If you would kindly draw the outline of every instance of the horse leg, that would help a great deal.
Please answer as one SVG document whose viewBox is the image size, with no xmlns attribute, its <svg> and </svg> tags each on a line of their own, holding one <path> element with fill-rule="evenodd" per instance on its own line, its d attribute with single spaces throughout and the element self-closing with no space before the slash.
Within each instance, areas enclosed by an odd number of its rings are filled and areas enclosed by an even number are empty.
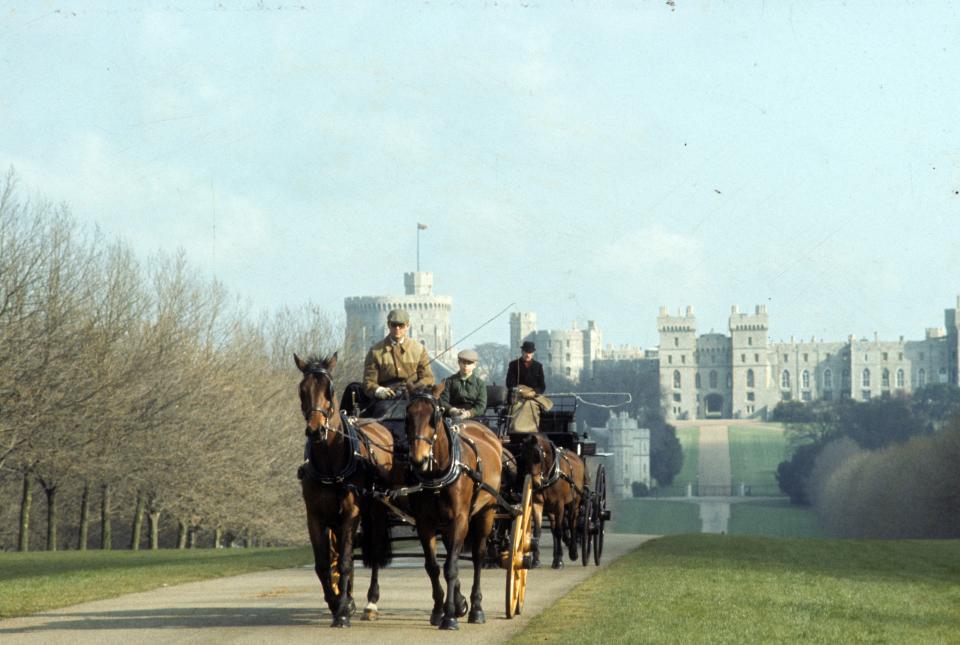
<svg viewBox="0 0 960 645">
<path fill-rule="evenodd" d="M 444 593 L 439 581 L 440 567 L 437 560 L 435 547 L 436 539 L 432 533 L 434 528 L 429 526 L 429 530 L 421 529 L 421 522 L 417 526 L 420 535 L 420 539 L 424 554 L 424 567 L 431 581 L 434 604 L 430 619 L 430 625 L 439 626 L 443 618 L 443 609 Z"/>
<path fill-rule="evenodd" d="M 578 556 L 579 534 L 578 529 L 579 509 L 580 507 L 578 498 L 575 494 L 569 506 L 570 524 L 570 533 L 569 548 L 570 558 L 574 561 L 578 561 Z"/>
<path fill-rule="evenodd" d="M 540 549 L 539 545 L 542 529 L 543 504 L 533 504 L 533 534 L 531 544 L 533 551 L 533 556 L 531 568 L 536 568 L 540 566 Z"/>
<path fill-rule="evenodd" d="M 444 606 L 444 616 L 439 629 L 450 630 L 459 630 L 458 616 L 462 615 L 459 610 L 463 608 L 466 614 L 466 601 L 459 591 L 459 571 L 458 562 L 466 534 L 467 520 L 458 516 L 453 520 L 452 525 L 443 535 L 444 545 L 447 552 L 444 568 L 444 574 L 447 586 L 447 591 Z"/>
<path fill-rule="evenodd" d="M 482 608 L 482 596 L 480 578 L 484 555 L 486 551 L 486 543 L 493 526 L 493 509 L 487 509 L 476 516 L 472 522 L 472 532 L 474 536 L 474 541 L 472 547 L 472 553 L 474 569 L 474 576 L 470 600 L 470 610 L 468 622 L 481 624 L 485 622 L 485 615 Z"/>
<path fill-rule="evenodd" d="M 321 584 L 325 601 L 333 614 L 336 609 L 336 596 L 334 592 L 330 566 L 330 543 L 327 530 L 321 524 L 317 518 L 312 515 L 308 515 L 308 527 L 315 563 L 315 572 Z"/>
<path fill-rule="evenodd" d="M 377 602 L 379 601 L 380 593 L 378 580 L 379 572 L 379 565 L 374 564 L 371 568 L 371 580 L 367 595 L 368 603 L 364 610 L 363 619 L 370 621 L 378 619 L 378 611 Z"/>
<path fill-rule="evenodd" d="M 356 610 L 352 597 L 353 558 L 352 545 L 353 536 L 359 517 L 353 508 L 354 513 L 346 517 L 339 528 L 337 536 L 337 542 L 339 546 L 338 562 L 339 582 L 339 593 L 336 611 L 330 627 L 350 627 L 351 614 Z"/>
<path fill-rule="evenodd" d="M 564 529 L 563 523 L 564 517 L 564 506 L 562 500 L 553 510 L 550 515 L 551 523 L 551 531 L 553 539 L 553 559 L 552 568 L 559 569 L 563 567 L 563 550 L 562 537 Z"/>
</svg>

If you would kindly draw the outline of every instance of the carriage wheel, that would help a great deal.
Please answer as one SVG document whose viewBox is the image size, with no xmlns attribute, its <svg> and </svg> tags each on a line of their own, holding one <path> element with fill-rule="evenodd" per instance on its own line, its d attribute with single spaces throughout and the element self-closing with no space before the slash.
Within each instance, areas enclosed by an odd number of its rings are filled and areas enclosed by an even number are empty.
<svg viewBox="0 0 960 645">
<path fill-rule="evenodd" d="M 580 527 L 579 536 L 581 552 L 581 562 L 583 566 L 587 566 L 589 559 L 588 554 L 590 550 L 591 540 L 591 531 L 592 495 L 590 491 L 585 489 L 582 496 L 579 521 Z"/>
<path fill-rule="evenodd" d="M 506 605 L 506 617 L 510 618 L 521 613 L 525 598 L 525 591 L 527 572 L 527 563 L 524 556 L 530 549 L 532 533 L 532 490 L 531 475 L 526 475 L 522 490 L 521 513 L 513 519 L 510 530 L 509 555 L 507 564 L 505 601 Z"/>
<path fill-rule="evenodd" d="M 606 484 L 605 469 L 601 463 L 597 469 L 595 481 L 595 509 L 596 521 L 594 524 L 595 533 L 593 539 L 593 552 L 595 565 L 599 566 L 603 550 L 604 534 L 604 526 L 605 522 L 609 517 L 606 500 Z"/>
</svg>

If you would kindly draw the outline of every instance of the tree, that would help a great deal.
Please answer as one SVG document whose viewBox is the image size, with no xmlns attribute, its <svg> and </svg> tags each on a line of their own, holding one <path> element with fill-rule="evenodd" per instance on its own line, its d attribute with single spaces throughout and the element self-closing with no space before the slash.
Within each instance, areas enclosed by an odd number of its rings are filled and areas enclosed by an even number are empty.
<svg viewBox="0 0 960 645">
<path fill-rule="evenodd" d="M 478 364 L 478 369 L 482 371 L 483 377 L 488 384 L 501 384 L 505 382 L 507 364 L 511 358 L 511 352 L 509 347 L 504 344 L 492 342 L 478 344 L 474 348 L 479 357 Z"/>
</svg>

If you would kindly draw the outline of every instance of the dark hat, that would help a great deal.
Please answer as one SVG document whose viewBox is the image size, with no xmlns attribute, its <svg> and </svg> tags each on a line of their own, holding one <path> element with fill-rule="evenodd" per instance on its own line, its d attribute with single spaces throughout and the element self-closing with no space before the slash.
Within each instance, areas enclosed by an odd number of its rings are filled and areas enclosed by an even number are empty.
<svg viewBox="0 0 960 645">
<path fill-rule="evenodd" d="M 388 323 L 396 323 L 409 324 L 410 320 L 409 315 L 406 310 L 400 309 L 394 309 L 389 312 L 387 319 Z"/>
<path fill-rule="evenodd" d="M 534 342 L 530 341 L 524 341 L 521 347 L 521 351 L 528 352 L 532 353 L 536 351 Z"/>
</svg>

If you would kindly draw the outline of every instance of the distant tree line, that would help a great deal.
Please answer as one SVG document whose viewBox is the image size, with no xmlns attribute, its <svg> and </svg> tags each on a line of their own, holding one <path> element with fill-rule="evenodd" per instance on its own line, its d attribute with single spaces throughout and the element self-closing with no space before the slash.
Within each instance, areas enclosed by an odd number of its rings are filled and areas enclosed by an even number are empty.
<svg viewBox="0 0 960 645">
<path fill-rule="evenodd" d="M 916 390 L 911 396 L 857 402 L 847 401 L 810 406 L 789 402 L 779 405 L 773 418 L 785 422 L 792 455 L 779 465 L 777 475 L 781 489 L 797 504 L 812 504 L 828 530 L 838 535 L 850 537 L 960 537 L 960 469 L 956 468 L 960 454 L 960 387 L 948 384 L 932 384 Z"/>
<path fill-rule="evenodd" d="M 295 471 L 302 454 L 302 425 L 296 393 L 297 374 L 291 355 L 331 351 L 343 337 L 342 323 L 312 304 L 254 317 L 216 280 L 201 277 L 182 253 L 141 262 L 125 244 L 77 224 L 67 207 L 21 196 L 13 171 L 0 180 L 0 500 L 0 549 L 129 548 L 302 541 L 305 535 Z M 357 376 L 358 366 L 345 365 L 339 374 L 343 380 Z M 39 522 L 34 511 L 39 499 L 43 513 Z"/>
</svg>

